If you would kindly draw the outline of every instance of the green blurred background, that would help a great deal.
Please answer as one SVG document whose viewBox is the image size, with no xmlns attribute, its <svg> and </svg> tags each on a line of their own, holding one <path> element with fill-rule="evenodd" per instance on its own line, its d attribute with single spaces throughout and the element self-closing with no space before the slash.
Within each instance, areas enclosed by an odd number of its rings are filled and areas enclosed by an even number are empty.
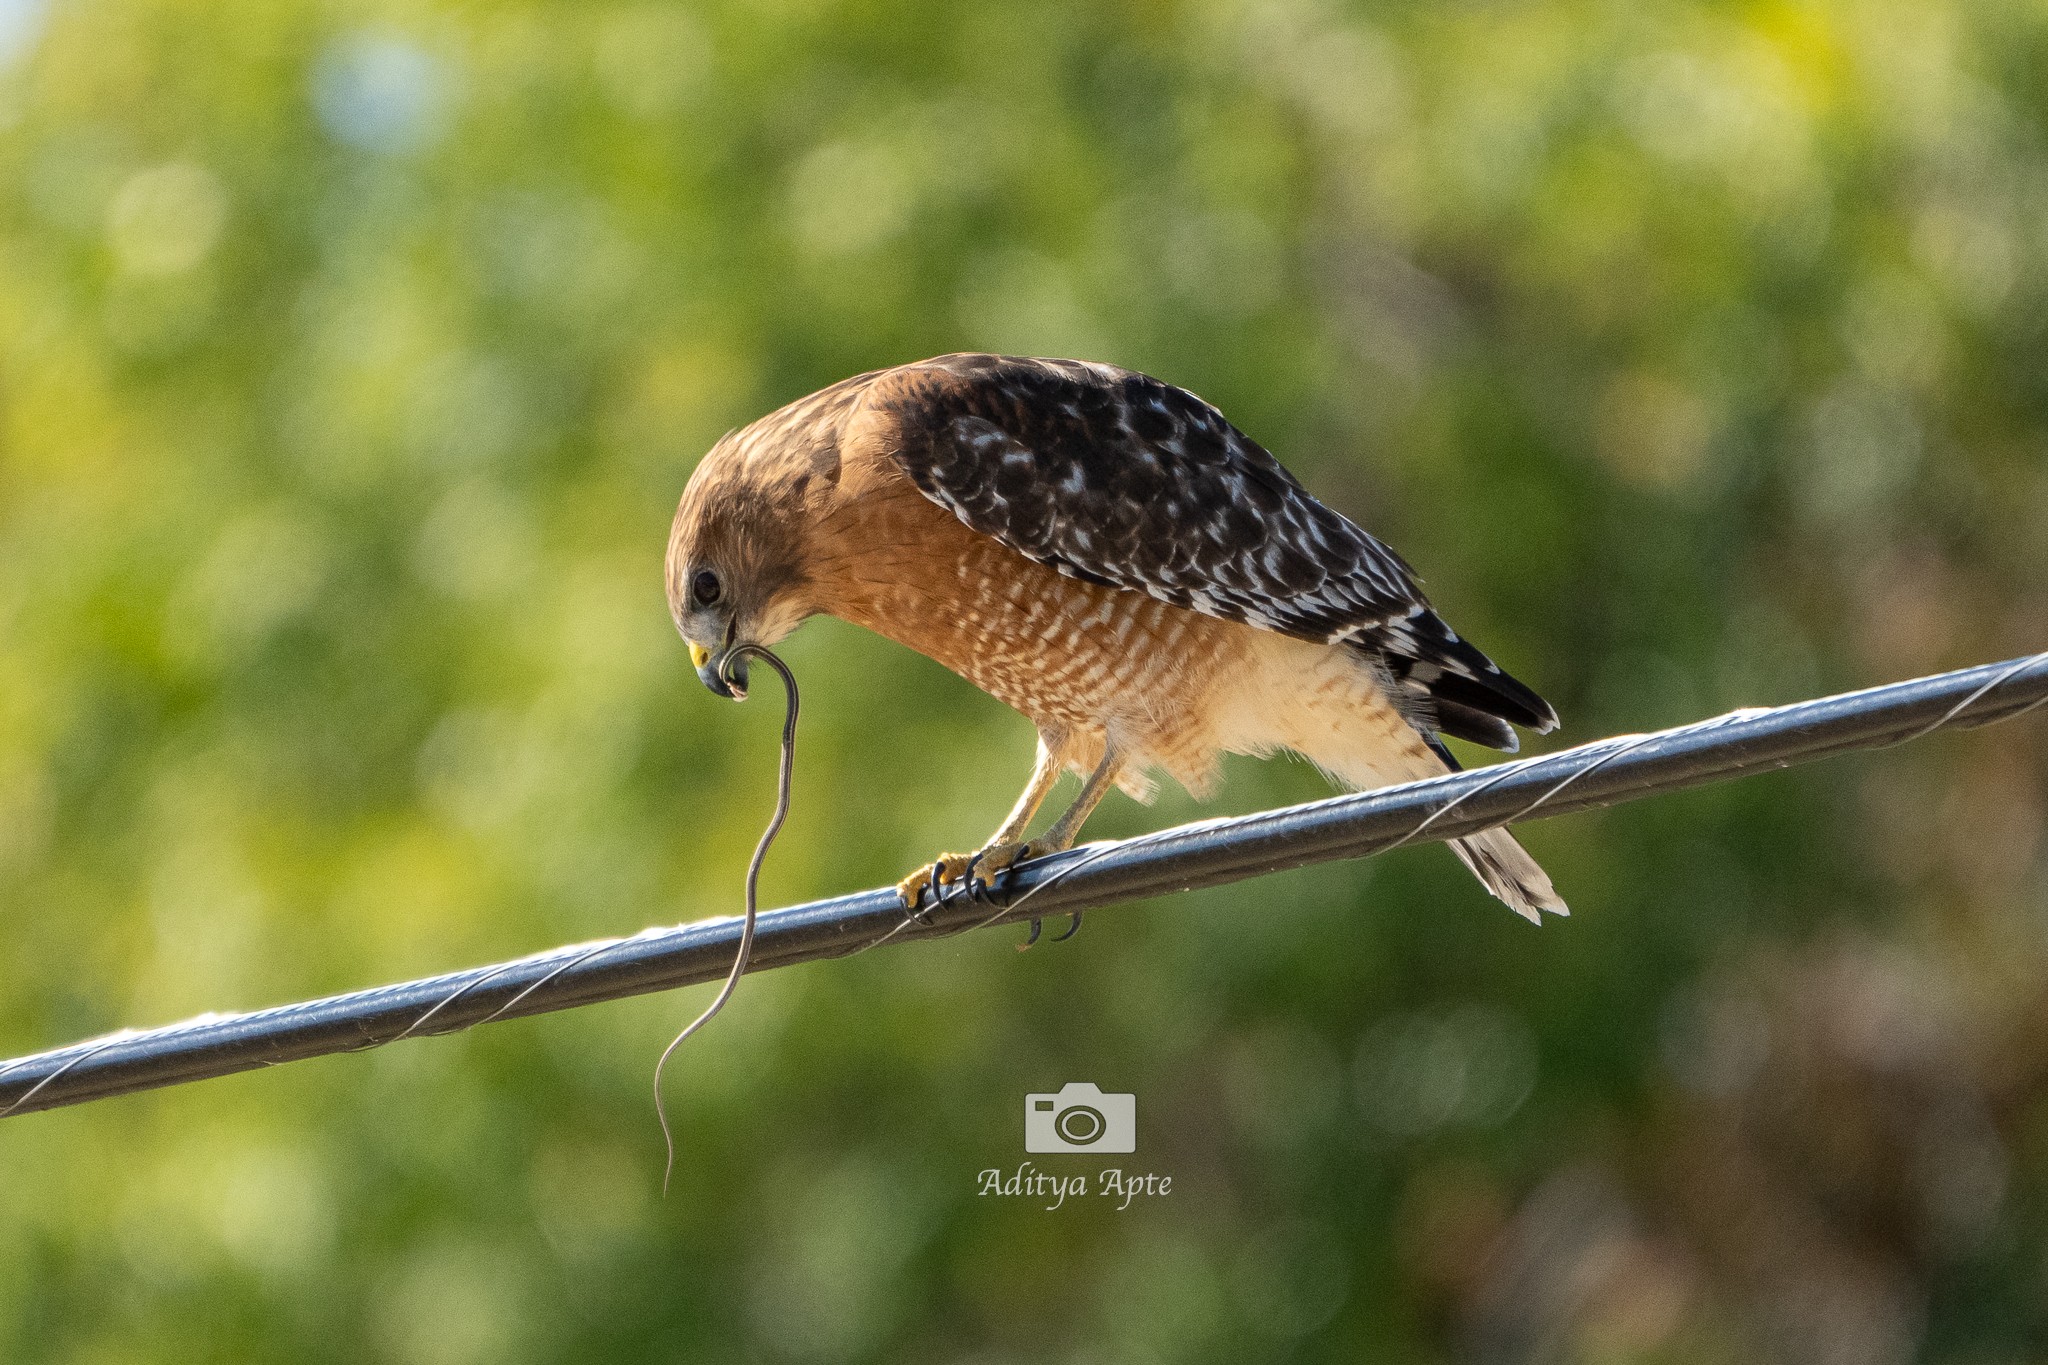
<svg viewBox="0 0 2048 1365">
<path fill-rule="evenodd" d="M 659 568 L 669 516 L 694 460 L 721 432 L 850 373 L 960 348 L 1088 356 L 1196 389 L 1421 568 L 1448 618 L 1559 705 L 1565 743 L 2024 653 L 2048 644 L 2048 20 L 2039 3 L 1339 3 L 1335 0 L 395 4 L 0 0 L 0 1053 L 463 966 L 733 909 L 773 788 L 776 688 L 737 708 L 703 692 L 666 617 Z M 1017 955 L 1011 929 L 759 976 L 669 1070 L 682 1162 L 666 1200 L 648 1082 L 659 1049 L 707 992 L 639 1000 L 0 1123 L 0 1360 L 40 1362 L 1391 1361 L 2019 1362 L 2048 1359 L 2048 904 L 2039 719 L 1527 829 L 1576 915 L 1533 931 L 1431 846 L 1093 916 L 1079 939 Z M 1029 767 L 1029 726 L 927 661 L 835 622 L 816 622 L 785 650 L 807 690 L 793 816 L 762 883 L 770 904 L 877 885 L 994 827 Z M 1138 1095 L 1139 1168 L 1173 1176 L 1169 1198 L 1060 1208 L 976 1195 L 976 1172 L 1022 1161 L 1022 1095 L 1081 1079 Z M 1217 804 L 1108 802 L 1099 836 L 1323 794 L 1304 765 L 1240 763 Z"/>
</svg>

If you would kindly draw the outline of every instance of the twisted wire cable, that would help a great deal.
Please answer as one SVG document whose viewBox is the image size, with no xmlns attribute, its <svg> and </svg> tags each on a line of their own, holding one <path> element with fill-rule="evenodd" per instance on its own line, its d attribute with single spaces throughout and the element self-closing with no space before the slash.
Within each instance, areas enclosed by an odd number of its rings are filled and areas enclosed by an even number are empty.
<svg viewBox="0 0 2048 1365">
<path fill-rule="evenodd" d="M 1207 820 L 1119 842 L 1089 845 L 1020 865 L 997 881 L 998 910 L 960 900 L 910 916 L 892 887 L 778 909 L 647 929 L 630 936 L 562 946 L 508 962 L 246 1013 L 206 1015 L 162 1027 L 119 1032 L 0 1063 L 0 1118 L 319 1056 L 730 977 L 752 919 L 750 971 L 845 956 L 885 942 L 922 940 L 991 925 L 1217 885 L 1323 861 L 1367 857 L 1411 842 L 1449 840 L 1515 821 L 1561 815 L 1846 753 L 1903 744 L 1938 732 L 2008 720 L 2048 704 L 2048 652 L 2021 658 L 1778 707 L 1747 709 L 1655 733 L 1611 737 L 1561 751 L 1365 793 L 1345 795 L 1251 815 Z"/>
</svg>

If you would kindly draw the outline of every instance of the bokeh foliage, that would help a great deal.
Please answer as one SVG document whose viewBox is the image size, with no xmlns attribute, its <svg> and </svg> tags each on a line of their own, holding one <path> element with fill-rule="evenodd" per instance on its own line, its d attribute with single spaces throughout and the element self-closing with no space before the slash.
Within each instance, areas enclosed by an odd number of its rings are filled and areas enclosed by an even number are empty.
<svg viewBox="0 0 2048 1365">
<path fill-rule="evenodd" d="M 775 690 L 738 709 L 702 692 L 666 619 L 657 566 L 690 464 L 723 431 L 845 374 L 952 349 L 1079 355 L 1136 366 L 1197 390 L 1421 567 L 1446 615 L 1559 705 L 1570 741 L 2024 652 L 2048 639 L 2048 14 L 2021 2 L 1340 4 L 1337 0 L 390 4 L 236 0 L 0 0 L 0 1053 L 212 1009 L 251 1007 L 729 910 L 772 791 Z M 1075 942 L 1017 955 L 999 932 L 758 977 L 670 1071 L 683 1162 L 665 1201 L 648 1089 L 653 1057 L 698 997 L 642 1000 L 0 1124 L 0 1359 L 24 1362 L 1112 1361 L 2026 1361 L 2048 1356 L 2048 998 L 2039 721 L 1528 829 L 1577 915 L 1535 932 L 1486 899 L 1440 848 L 1097 915 Z M 807 690 L 794 817 L 763 882 L 774 903 L 875 884 L 993 827 L 1028 766 L 1029 727 L 930 663 L 825 621 L 786 650 Z M 1059 1209 L 976 1196 L 976 1172 L 1021 1161 L 1021 1097 L 1073 1079 L 1138 1093 L 1141 1168 L 1174 1175 L 1170 1198 Z M 1300 765 L 1239 764 L 1222 804 L 1244 810 L 1324 790 Z M 1091 832 L 1126 834 L 1198 813 L 1172 794 L 1149 812 L 1113 796 Z"/>
</svg>

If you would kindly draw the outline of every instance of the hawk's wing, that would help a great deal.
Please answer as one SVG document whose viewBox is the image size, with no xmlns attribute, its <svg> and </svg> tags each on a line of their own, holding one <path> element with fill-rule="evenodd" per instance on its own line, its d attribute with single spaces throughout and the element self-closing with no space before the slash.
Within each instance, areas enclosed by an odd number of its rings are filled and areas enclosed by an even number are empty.
<svg viewBox="0 0 2048 1365">
<path fill-rule="evenodd" d="M 1139 374 L 1081 362 L 965 356 L 942 358 L 907 374 L 902 465 L 921 491 L 975 529 L 1064 574 L 1145 593 L 1179 606 L 1309 639 L 1332 641 L 1426 605 L 1409 569 L 1391 550 L 1315 499 L 1273 457 L 1196 396 Z"/>
<path fill-rule="evenodd" d="M 879 397 L 901 416 L 899 462 L 921 492 L 972 528 L 1068 576 L 1131 590 L 1198 612 L 1315 641 L 1350 643 L 1383 660 L 1397 685 L 1432 699 L 1446 712 L 1469 711 L 1481 742 L 1513 745 L 1504 721 L 1546 729 L 1556 722 L 1548 706 L 1454 634 L 1430 609 L 1409 568 L 1395 552 L 1313 497 L 1276 459 L 1200 398 L 1141 374 L 1085 362 L 961 354 L 888 374 Z"/>
</svg>

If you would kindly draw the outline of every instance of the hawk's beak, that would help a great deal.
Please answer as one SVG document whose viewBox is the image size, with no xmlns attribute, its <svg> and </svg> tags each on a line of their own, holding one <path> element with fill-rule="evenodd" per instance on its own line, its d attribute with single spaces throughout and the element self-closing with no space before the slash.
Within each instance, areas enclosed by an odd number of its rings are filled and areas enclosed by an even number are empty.
<svg viewBox="0 0 2048 1365">
<path fill-rule="evenodd" d="M 735 660 L 730 658 L 730 639 L 717 653 L 694 642 L 690 644 L 690 655 L 700 680 L 714 695 L 735 700 L 744 700 L 746 696 L 747 670 L 745 658 Z"/>
</svg>

